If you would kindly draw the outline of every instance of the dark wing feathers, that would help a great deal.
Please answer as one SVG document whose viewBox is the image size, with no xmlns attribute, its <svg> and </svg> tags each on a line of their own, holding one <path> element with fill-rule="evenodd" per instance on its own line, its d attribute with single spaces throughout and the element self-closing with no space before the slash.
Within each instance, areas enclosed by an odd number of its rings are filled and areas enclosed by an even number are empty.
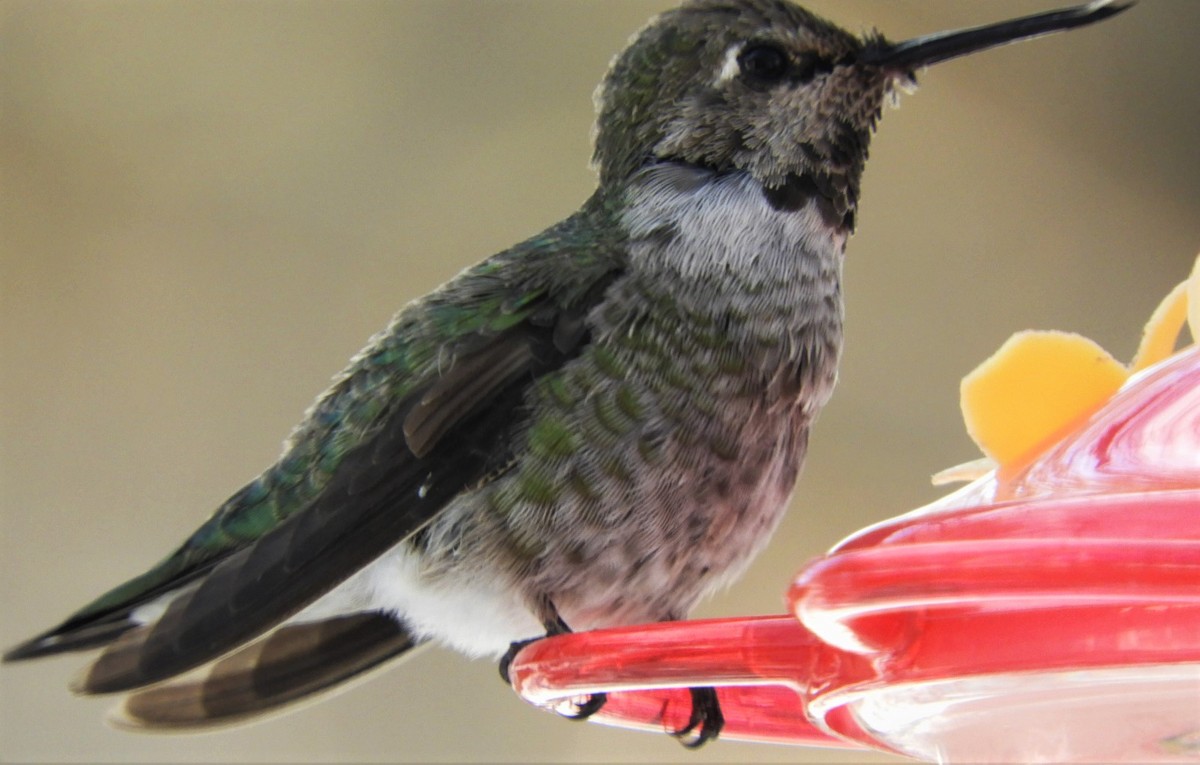
<svg viewBox="0 0 1200 765">
<path fill-rule="evenodd" d="M 514 376 L 529 368 L 532 361 L 533 346 L 511 332 L 509 342 L 496 342 L 459 361 L 428 388 L 404 418 L 403 431 L 407 445 L 414 455 L 420 458 L 427 456 L 436 443 L 441 440 L 449 428 L 461 420 L 466 412 L 477 406 L 481 400 L 486 400 L 488 392 L 504 385 Z"/>
<path fill-rule="evenodd" d="M 87 650 L 107 645 L 135 626 L 126 613 L 122 613 L 76 625 L 68 621 L 52 629 L 38 635 L 10 649 L 3 654 L 3 661 L 8 662 L 54 655 L 60 653 Z"/>
<path fill-rule="evenodd" d="M 464 488 L 476 484 L 497 458 L 519 416 L 527 385 L 540 375 L 561 365 L 568 358 L 553 343 L 553 328 L 517 326 L 471 356 L 457 359 L 454 365 L 475 373 L 456 375 L 453 369 L 440 380 L 455 380 L 472 395 L 460 396 L 456 390 L 435 391 L 436 382 L 394 413 L 373 439 L 348 453 L 323 491 L 311 504 L 251 544 L 225 557 L 196 587 L 172 601 L 161 619 L 139 638 L 138 661 L 132 667 L 124 658 L 125 650 L 101 655 L 78 690 L 89 694 L 121 691 L 159 682 L 218 658 L 288 618 L 405 538 L 415 533 Z M 421 431 L 430 447 L 422 457 L 412 453 L 404 428 L 424 402 L 425 408 L 417 419 Z M 474 358 L 496 362 L 479 367 Z"/>
<path fill-rule="evenodd" d="M 228 499 L 182 546 L 149 570 L 110 590 L 52 629 L 8 651 L 4 660 L 18 660 L 90 646 L 137 625 L 129 616 L 134 609 L 210 573 L 217 564 L 251 544 L 297 512 L 305 510 L 329 485 L 343 460 L 356 444 L 369 441 L 387 430 L 393 412 L 410 408 L 423 389 L 437 383 L 440 374 L 458 366 L 448 361 L 442 369 L 431 358 L 457 359 L 463 363 L 485 348 L 498 355 L 503 351 L 508 330 L 520 325 L 538 305 L 514 315 L 503 291 L 510 286 L 489 273 L 506 253 L 476 267 L 435 294 L 425 305 L 414 305 L 401 312 L 387 333 L 376 339 L 328 393 L 320 399 L 293 437 L 283 458 Z M 377 461 L 387 450 L 386 434 L 376 442 Z M 419 448 L 425 452 L 435 431 L 422 433 Z M 544 287 L 538 293 L 541 302 L 555 303 Z M 74 636 L 91 633 L 86 642 L 77 642 Z M 361 476 L 364 481 L 376 480 L 369 472 Z"/>
</svg>

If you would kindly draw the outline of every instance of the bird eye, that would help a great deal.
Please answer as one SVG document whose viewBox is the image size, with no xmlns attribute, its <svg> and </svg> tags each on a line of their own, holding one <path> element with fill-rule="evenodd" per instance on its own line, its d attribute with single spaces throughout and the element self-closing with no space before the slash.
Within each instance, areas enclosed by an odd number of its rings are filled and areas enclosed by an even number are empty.
<svg viewBox="0 0 1200 765">
<path fill-rule="evenodd" d="M 790 63 L 787 53 L 774 44 L 761 43 L 748 46 L 741 52 L 738 58 L 739 71 L 747 78 L 761 84 L 771 84 L 777 82 L 787 75 Z"/>
</svg>

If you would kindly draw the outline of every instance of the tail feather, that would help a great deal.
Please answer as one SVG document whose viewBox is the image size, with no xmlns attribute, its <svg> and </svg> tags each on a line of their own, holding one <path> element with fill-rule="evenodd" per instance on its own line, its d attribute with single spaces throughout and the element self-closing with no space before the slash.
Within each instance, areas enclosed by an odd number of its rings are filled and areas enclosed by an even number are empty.
<svg viewBox="0 0 1200 765">
<path fill-rule="evenodd" d="M 420 643 L 398 621 L 379 613 L 359 613 L 320 621 L 285 625 L 268 636 L 215 662 L 203 670 L 132 693 L 109 721 L 119 727 L 146 730 L 167 730 L 229 725 L 272 712 L 345 682 L 407 652 Z M 136 644 L 142 635 L 131 633 L 112 645 L 114 667 L 118 667 L 136 655 Z M 80 685 L 81 692 L 88 693 L 88 676 Z"/>
</svg>

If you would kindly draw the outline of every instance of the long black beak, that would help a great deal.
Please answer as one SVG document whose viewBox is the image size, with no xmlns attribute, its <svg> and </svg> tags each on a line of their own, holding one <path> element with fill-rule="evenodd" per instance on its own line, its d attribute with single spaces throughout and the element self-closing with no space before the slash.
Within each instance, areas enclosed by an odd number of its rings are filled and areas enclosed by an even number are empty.
<svg viewBox="0 0 1200 765">
<path fill-rule="evenodd" d="M 894 44 L 880 39 L 869 42 L 858 60 L 862 63 L 901 72 L 912 72 L 922 67 L 1002 45 L 1087 25 L 1112 17 L 1133 5 L 1136 0 L 1097 0 L 1084 5 L 1053 11 L 969 29 L 931 34 Z"/>
</svg>

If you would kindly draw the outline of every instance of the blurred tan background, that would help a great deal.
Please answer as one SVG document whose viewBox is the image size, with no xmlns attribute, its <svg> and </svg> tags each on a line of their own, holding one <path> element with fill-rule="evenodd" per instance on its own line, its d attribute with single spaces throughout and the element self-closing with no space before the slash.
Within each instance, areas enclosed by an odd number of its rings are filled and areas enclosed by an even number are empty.
<svg viewBox="0 0 1200 765">
<path fill-rule="evenodd" d="M 25 638 L 166 553 L 232 491 L 274 459 L 284 436 L 332 375 L 397 308 L 472 263 L 567 215 L 590 191 L 591 94 L 610 58 L 663 2 L 596 0 L 569 2 L 296 2 L 5 0 L 0 6 L 0 499 L 0 644 Z M 1134 10 L 1101 26 L 986 54 L 927 71 L 920 92 L 886 115 L 873 147 L 858 223 L 847 258 L 848 339 L 841 386 L 816 431 L 795 507 L 767 552 L 741 583 L 703 608 L 699 616 L 778 613 L 789 578 L 802 563 L 861 526 L 935 499 L 928 474 L 976 455 L 957 414 L 957 381 L 1015 330 L 1030 327 L 1081 331 L 1127 359 L 1153 306 L 1187 271 L 1200 246 L 1200 52 L 1200 2 L 1145 0 Z M 721 742 L 690 754 L 668 738 L 571 723 L 523 705 L 497 678 L 494 666 L 433 649 L 365 685 L 291 715 L 221 734 L 167 738 L 113 732 L 100 722 L 108 700 L 74 700 L 64 688 L 81 656 L 0 668 L 0 759 L 7 761 L 863 761 L 863 756 Z M 1054 0 L 889 2 L 814 0 L 813 8 L 857 32 L 876 25 L 894 39 L 1041 10 Z"/>
</svg>

